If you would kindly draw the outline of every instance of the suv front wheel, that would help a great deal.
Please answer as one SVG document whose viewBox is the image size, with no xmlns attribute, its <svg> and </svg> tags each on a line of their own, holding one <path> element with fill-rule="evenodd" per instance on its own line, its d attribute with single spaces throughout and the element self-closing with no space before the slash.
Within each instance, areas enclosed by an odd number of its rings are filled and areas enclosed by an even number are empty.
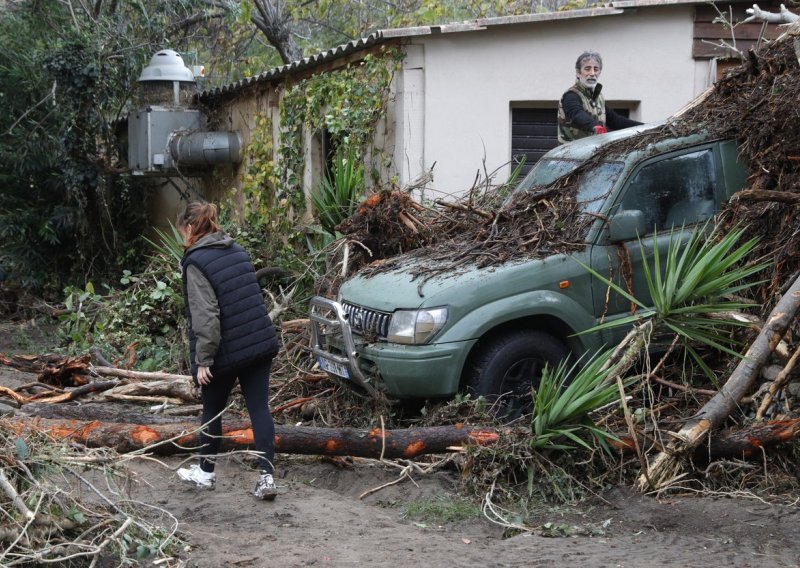
<svg viewBox="0 0 800 568">
<path fill-rule="evenodd" d="M 538 386 L 545 363 L 552 370 L 570 354 L 565 344 L 556 338 L 544 332 L 532 330 L 516 330 L 493 339 L 478 348 L 468 364 L 465 384 L 474 396 L 483 396 L 492 406 L 492 413 L 505 420 L 512 420 L 531 411 L 533 405 L 532 390 Z"/>
</svg>

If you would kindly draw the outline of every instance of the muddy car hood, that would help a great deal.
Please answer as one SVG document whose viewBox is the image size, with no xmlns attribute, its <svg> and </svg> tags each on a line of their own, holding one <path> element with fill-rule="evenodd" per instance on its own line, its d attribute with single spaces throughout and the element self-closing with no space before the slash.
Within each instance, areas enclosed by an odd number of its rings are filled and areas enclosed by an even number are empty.
<svg viewBox="0 0 800 568">
<path fill-rule="evenodd" d="M 391 312 L 397 309 L 417 309 L 423 307 L 435 307 L 450 304 L 467 305 L 479 302 L 484 303 L 530 288 L 534 279 L 544 283 L 556 279 L 558 268 L 565 262 L 574 262 L 567 256 L 559 254 L 543 259 L 533 259 L 510 262 L 497 266 L 482 268 L 474 267 L 460 268 L 456 271 L 447 271 L 431 277 L 431 271 L 419 273 L 420 265 L 411 262 L 408 266 L 369 276 L 359 275 L 349 280 L 342 286 L 339 296 L 340 300 L 383 312 Z"/>
</svg>

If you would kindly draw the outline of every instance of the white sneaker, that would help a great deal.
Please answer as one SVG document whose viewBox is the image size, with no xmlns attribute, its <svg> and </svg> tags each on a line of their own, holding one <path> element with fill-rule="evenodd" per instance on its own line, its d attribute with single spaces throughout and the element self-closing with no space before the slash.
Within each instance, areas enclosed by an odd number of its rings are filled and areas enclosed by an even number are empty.
<svg viewBox="0 0 800 568">
<path fill-rule="evenodd" d="M 271 474 L 262 474 L 255 488 L 254 494 L 256 498 L 270 501 L 274 500 L 278 493 L 278 491 Z"/>
<path fill-rule="evenodd" d="M 195 464 L 187 468 L 181 468 L 177 470 L 177 474 L 180 479 L 193 484 L 198 488 L 213 490 L 215 487 L 215 472 L 206 472 L 201 469 L 199 465 Z"/>
</svg>

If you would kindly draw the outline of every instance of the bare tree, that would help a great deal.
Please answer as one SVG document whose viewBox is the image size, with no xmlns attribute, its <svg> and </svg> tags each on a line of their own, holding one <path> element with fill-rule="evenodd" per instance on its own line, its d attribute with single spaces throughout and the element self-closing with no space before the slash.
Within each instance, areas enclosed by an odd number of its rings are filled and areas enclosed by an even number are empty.
<svg viewBox="0 0 800 568">
<path fill-rule="evenodd" d="M 302 51 L 295 42 L 292 30 L 294 21 L 287 10 L 286 3 L 282 0 L 253 0 L 256 11 L 252 13 L 251 20 L 254 24 L 266 37 L 269 42 L 278 52 L 283 62 L 288 63 L 302 59 L 303 55 Z"/>
</svg>

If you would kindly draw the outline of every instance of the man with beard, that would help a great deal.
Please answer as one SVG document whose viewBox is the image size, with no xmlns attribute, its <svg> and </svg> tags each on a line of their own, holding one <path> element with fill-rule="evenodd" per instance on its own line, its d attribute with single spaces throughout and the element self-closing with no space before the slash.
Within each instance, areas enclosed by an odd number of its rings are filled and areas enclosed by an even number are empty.
<svg viewBox="0 0 800 568">
<path fill-rule="evenodd" d="M 606 107 L 601 85 L 598 81 L 602 68 L 602 59 L 599 53 L 592 51 L 586 51 L 580 55 L 576 62 L 576 83 L 564 93 L 559 104 L 558 117 L 558 141 L 563 143 L 595 134 L 601 134 L 614 130 L 640 125 L 642 123 L 627 118 Z"/>
</svg>

